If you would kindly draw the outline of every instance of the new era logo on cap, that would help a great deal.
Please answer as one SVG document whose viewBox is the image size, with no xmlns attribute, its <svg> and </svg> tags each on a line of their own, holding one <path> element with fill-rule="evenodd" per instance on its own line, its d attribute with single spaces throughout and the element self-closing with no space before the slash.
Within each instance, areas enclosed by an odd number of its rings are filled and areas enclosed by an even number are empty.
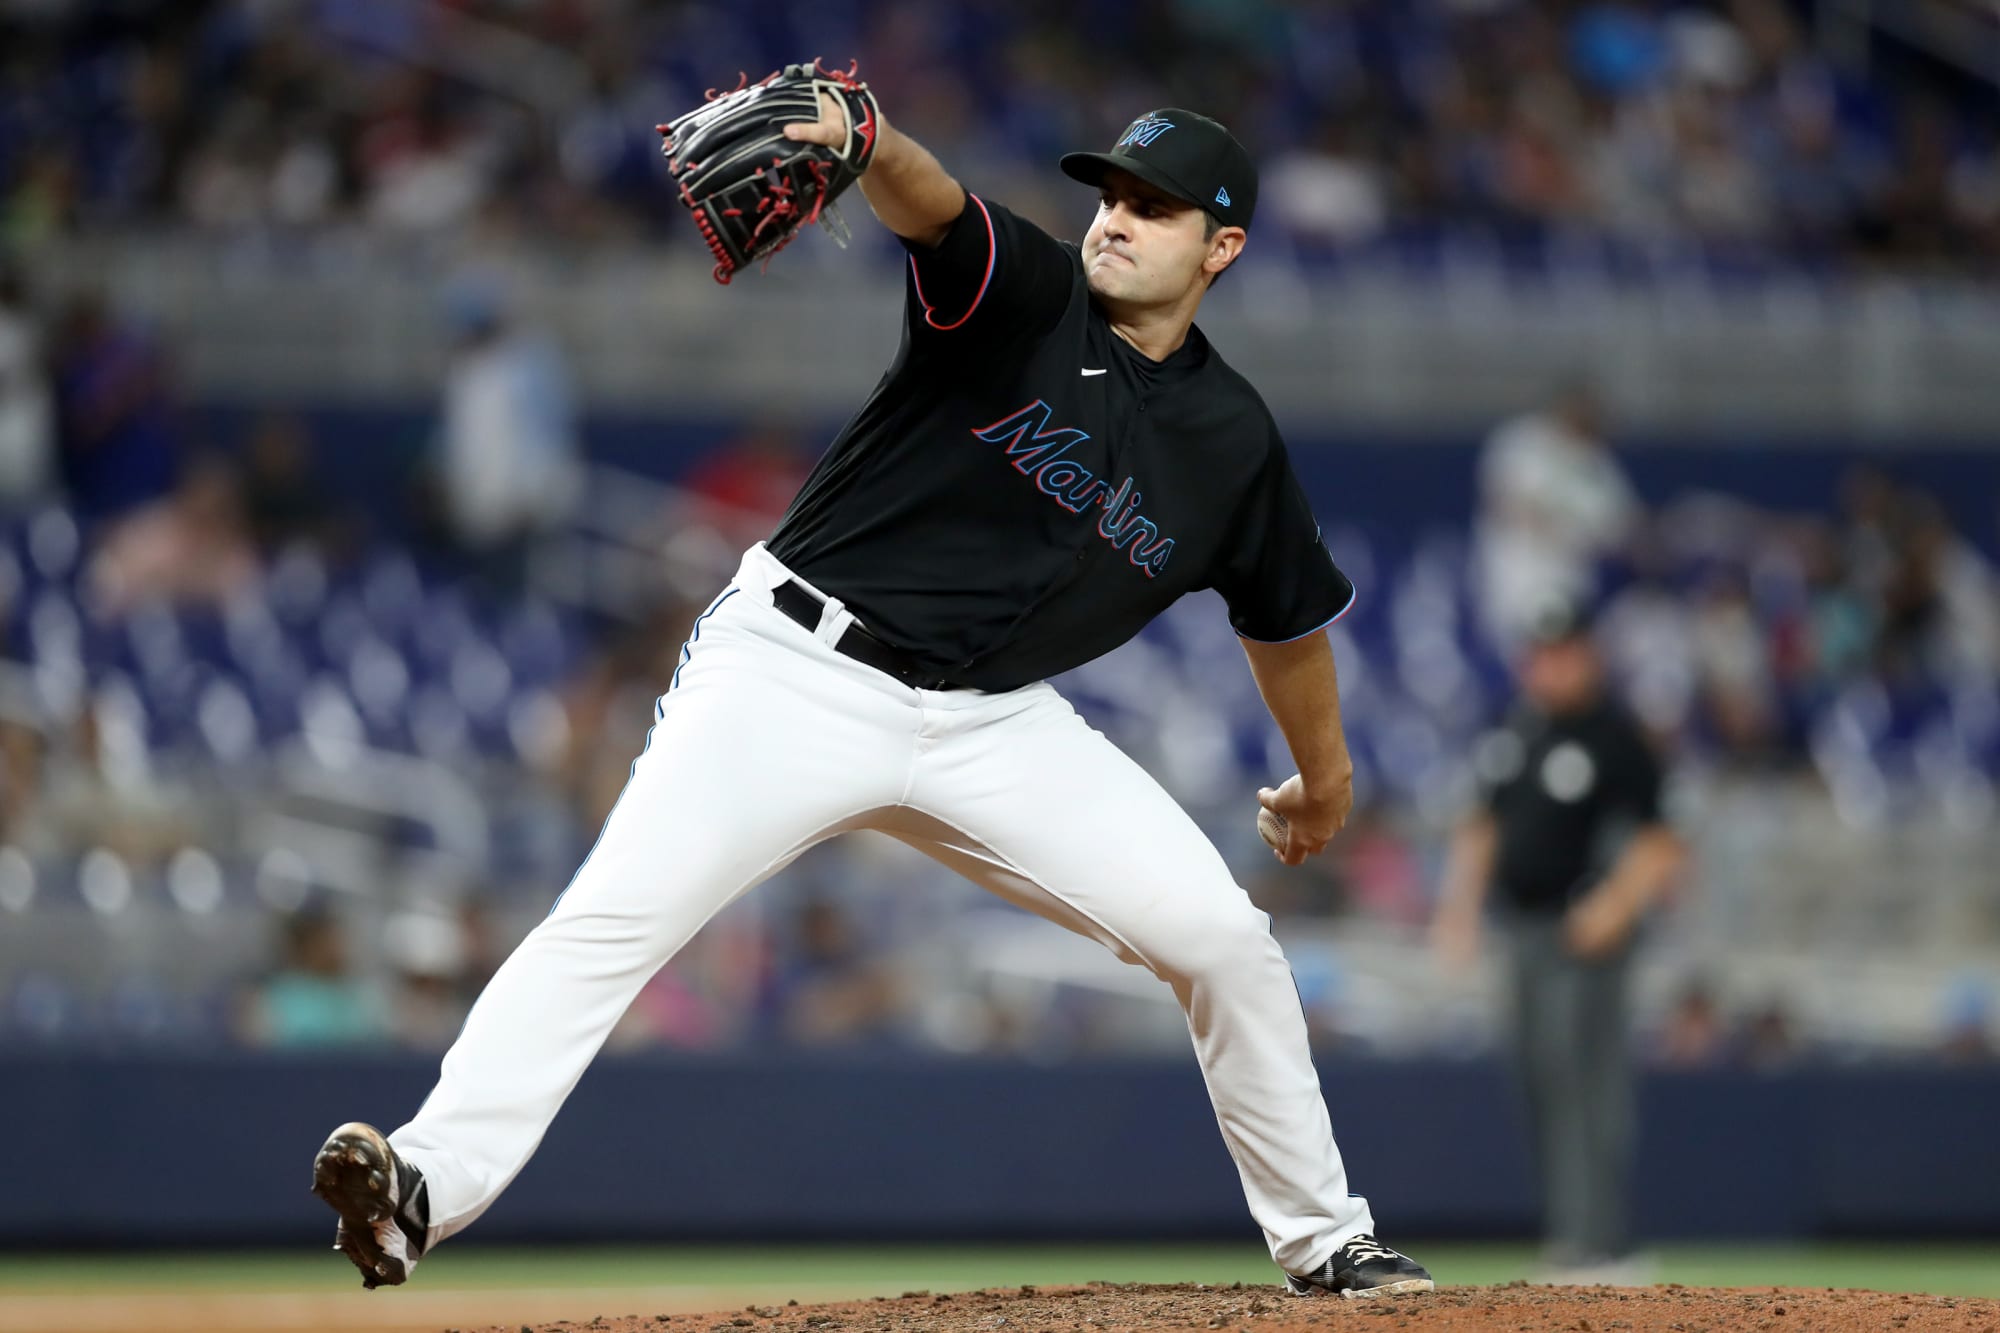
<svg viewBox="0 0 2000 1333">
<path fill-rule="evenodd" d="M 1225 186 L 1224 188 L 1219 188 L 1215 197 L 1215 201 L 1219 206 L 1228 207 L 1231 201 Z"/>
</svg>

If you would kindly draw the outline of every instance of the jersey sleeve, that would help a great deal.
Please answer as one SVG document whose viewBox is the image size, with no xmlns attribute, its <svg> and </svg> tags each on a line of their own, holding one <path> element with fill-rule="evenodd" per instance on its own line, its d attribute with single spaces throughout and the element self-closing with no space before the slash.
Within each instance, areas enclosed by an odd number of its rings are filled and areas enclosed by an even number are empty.
<svg viewBox="0 0 2000 1333">
<path fill-rule="evenodd" d="M 1055 326 L 1069 304 L 1079 271 L 1074 251 L 1004 207 L 967 192 L 965 207 L 936 248 L 903 240 L 910 253 L 906 291 L 906 322 L 913 344 L 974 350 L 1044 333 Z"/>
<path fill-rule="evenodd" d="M 1528 730 L 1518 706 L 1501 724 L 1479 737 L 1472 750 L 1472 766 L 1475 783 L 1476 807 L 1494 815 L 1499 815 L 1510 791 L 1520 778 L 1528 757 L 1528 745 L 1524 738 Z"/>
<path fill-rule="evenodd" d="M 1292 470 L 1285 448 L 1273 435 L 1265 462 L 1238 511 L 1213 582 L 1228 606 L 1232 626 L 1241 637 L 1263 643 L 1286 643 L 1325 629 L 1347 611 L 1357 594 L 1354 585 L 1337 567 L 1321 538 L 1319 527 Z"/>
<path fill-rule="evenodd" d="M 1662 821 L 1663 769 L 1652 746 L 1628 718 L 1620 717 L 1620 724 L 1606 746 L 1605 801 L 1608 811 L 1640 825 L 1656 824 Z"/>
</svg>

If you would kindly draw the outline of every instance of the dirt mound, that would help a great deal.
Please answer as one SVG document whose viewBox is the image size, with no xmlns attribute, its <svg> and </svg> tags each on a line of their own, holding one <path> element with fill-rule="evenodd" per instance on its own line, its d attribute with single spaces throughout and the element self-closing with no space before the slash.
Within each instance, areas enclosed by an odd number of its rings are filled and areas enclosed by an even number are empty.
<svg viewBox="0 0 2000 1333">
<path fill-rule="evenodd" d="M 1304 1333 L 1331 1330 L 1384 1333 L 1390 1330 L 1560 1330 L 1588 1333 L 1659 1330 L 1675 1333 L 1724 1333 L 1735 1330 L 1880 1333 L 2000 1333 L 2000 1300 L 1830 1290 L 1650 1288 L 1551 1288 L 1517 1283 L 1502 1287 L 1454 1287 L 1427 1295 L 1351 1300 L 1328 1296 L 1293 1298 L 1270 1286 L 1093 1284 L 1080 1288 L 1003 1288 L 955 1294 L 907 1293 L 900 1298 L 820 1305 L 755 1306 L 710 1314 L 637 1314 L 514 1328 L 492 1327 L 477 1333 L 834 1333 L 1114 1333 L 1177 1328 L 1229 1330 L 1233 1333 Z"/>
</svg>

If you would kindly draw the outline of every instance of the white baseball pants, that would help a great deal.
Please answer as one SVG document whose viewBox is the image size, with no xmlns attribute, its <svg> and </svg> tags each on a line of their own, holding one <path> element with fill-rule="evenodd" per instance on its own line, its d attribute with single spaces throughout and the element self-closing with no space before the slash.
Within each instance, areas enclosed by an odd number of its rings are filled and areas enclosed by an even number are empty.
<svg viewBox="0 0 2000 1333">
<path fill-rule="evenodd" d="M 1182 1005 L 1223 1136 L 1276 1263 L 1290 1273 L 1315 1269 L 1345 1240 L 1374 1228 L 1366 1199 L 1351 1194 L 1309 1053 L 1306 1026 L 1291 972 L 1263 914 L 1233 881 L 1214 846 L 1160 786 L 1042 682 L 1004 693 L 916 690 L 832 650 L 853 616 L 830 600 L 815 636 L 772 607 L 770 590 L 791 574 L 759 544 L 746 554 L 733 584 L 698 620 L 632 775 L 593 849 L 552 911 L 495 974 L 443 1062 L 439 1084 L 414 1118 L 390 1139 L 428 1181 L 431 1244 L 471 1225 L 524 1166 L 574 1085 L 643 984 L 722 908 L 823 838 L 865 827 L 898 837 L 1002 897 L 1095 940 L 1167 982 Z"/>
</svg>

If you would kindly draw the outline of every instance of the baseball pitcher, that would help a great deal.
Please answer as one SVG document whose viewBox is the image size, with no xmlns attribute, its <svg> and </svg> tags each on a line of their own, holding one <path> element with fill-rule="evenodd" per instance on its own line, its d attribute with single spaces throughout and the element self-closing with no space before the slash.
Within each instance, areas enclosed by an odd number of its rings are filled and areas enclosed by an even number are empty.
<svg viewBox="0 0 2000 1333">
<path fill-rule="evenodd" d="M 360 1122 L 338 1127 L 314 1160 L 314 1188 L 341 1216 L 335 1241 L 372 1286 L 403 1283 L 423 1252 L 477 1220 L 526 1162 L 570 1091 L 640 987 L 718 911 L 819 841 L 852 829 L 880 830 L 1160 977 L 1179 1001 L 1247 1202 L 1291 1291 L 1370 1295 L 1431 1289 L 1427 1271 L 1378 1241 L 1368 1200 L 1351 1192 L 1315 1073 L 1293 975 L 1268 925 L 1199 828 L 1137 764 L 1088 726 L 1045 680 L 1118 647 L 1187 591 L 1217 589 L 1299 773 L 1257 794 L 1259 827 L 1286 866 L 1320 851 L 1343 825 L 1353 799 L 1327 628 L 1355 597 L 1324 545 L 1266 405 L 1192 323 L 1205 292 L 1242 252 L 1257 200 L 1256 168 L 1223 125 L 1178 107 L 1142 114 L 1107 151 L 1065 155 L 1062 170 L 1098 193 L 1082 245 L 1062 242 L 958 183 L 926 149 L 888 124 L 865 83 L 814 63 L 718 97 L 662 129 L 675 182 L 716 256 L 719 281 L 776 251 L 851 181 L 908 251 L 902 343 L 889 370 L 828 449 L 784 518 L 695 622 L 628 785 L 570 885 L 483 992 L 416 1118 L 387 1136 Z"/>
</svg>

